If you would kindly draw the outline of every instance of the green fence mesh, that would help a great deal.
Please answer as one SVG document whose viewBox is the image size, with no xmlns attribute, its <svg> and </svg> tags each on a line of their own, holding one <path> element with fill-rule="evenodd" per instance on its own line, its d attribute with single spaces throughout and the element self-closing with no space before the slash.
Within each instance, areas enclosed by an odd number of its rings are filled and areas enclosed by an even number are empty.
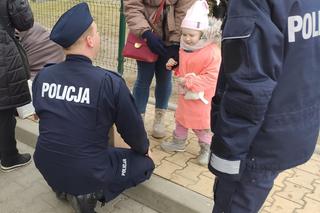
<svg viewBox="0 0 320 213">
<path fill-rule="evenodd" d="M 136 61 L 125 58 L 122 65 L 122 60 L 118 60 L 119 48 L 119 44 L 121 47 L 121 37 L 125 37 L 125 33 L 129 31 L 125 29 L 120 30 L 120 16 L 121 0 L 85 0 L 89 5 L 92 14 L 98 27 L 101 38 L 101 47 L 100 52 L 97 58 L 94 62 L 95 64 L 107 69 L 117 72 L 123 73 L 123 76 L 127 83 L 130 89 L 132 89 L 136 76 Z M 79 0 L 29 0 L 31 6 L 34 14 L 35 20 L 50 30 L 61 15 L 67 10 L 76 4 L 83 1 Z M 173 92 L 169 102 L 176 103 L 177 95 L 175 86 L 173 85 Z M 150 90 L 150 96 L 154 97 L 155 82 L 153 80 Z M 123 28 L 126 28 L 125 23 Z M 175 85 L 175 80 L 172 82 Z"/>
<path fill-rule="evenodd" d="M 118 54 L 119 38 L 120 8 L 121 5 L 120 0 L 85 0 L 89 5 L 92 14 L 98 27 L 101 38 L 101 49 L 97 59 L 95 60 L 95 64 L 113 71 L 118 71 Z M 81 1 L 82 0 L 30 0 L 30 4 L 32 8 L 35 18 L 36 22 L 38 22 L 50 30 L 58 19 L 65 11 Z M 136 65 L 133 60 L 124 59 L 124 68 L 125 72 L 135 71 Z"/>
</svg>

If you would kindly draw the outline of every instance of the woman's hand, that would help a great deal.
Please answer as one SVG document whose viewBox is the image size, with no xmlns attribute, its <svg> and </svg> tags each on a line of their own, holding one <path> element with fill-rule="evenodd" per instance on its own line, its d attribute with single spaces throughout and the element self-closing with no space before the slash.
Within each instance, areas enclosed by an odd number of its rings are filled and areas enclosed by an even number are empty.
<svg viewBox="0 0 320 213">
<path fill-rule="evenodd" d="M 172 58 L 169 58 L 168 62 L 166 64 L 166 69 L 168 70 L 172 70 L 172 69 L 176 64 L 177 66 L 177 62 Z"/>
</svg>

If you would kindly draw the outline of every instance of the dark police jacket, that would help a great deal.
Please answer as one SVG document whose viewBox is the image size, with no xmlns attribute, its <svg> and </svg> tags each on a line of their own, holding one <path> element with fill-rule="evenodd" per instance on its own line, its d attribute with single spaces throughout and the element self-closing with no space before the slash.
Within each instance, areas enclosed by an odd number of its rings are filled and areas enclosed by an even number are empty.
<svg viewBox="0 0 320 213">
<path fill-rule="evenodd" d="M 22 31 L 30 29 L 33 25 L 34 21 L 32 12 L 27 0 L 15 0 L 11 1 L 5 0 L 1 0 L 0 3 L 0 110 L 5 109 L 18 107 L 29 103 L 31 99 L 27 82 L 30 74 L 28 68 L 28 63 L 26 55 L 18 40 L 15 38 L 14 33 L 15 29 Z"/>
<path fill-rule="evenodd" d="M 212 153 L 210 157 L 209 169 L 217 175 L 233 178 L 238 178 L 245 167 L 274 170 L 283 170 L 306 162 L 311 156 L 315 147 L 319 131 L 320 75 L 320 0 L 230 0 L 226 19 L 223 31 L 222 48 L 222 63 L 217 92 L 213 100 L 212 115 L 212 127 L 214 134 L 213 142 L 211 147 Z"/>
<path fill-rule="evenodd" d="M 87 57 L 78 55 L 68 55 L 65 62 L 45 67 L 35 78 L 33 84 L 33 104 L 40 119 L 39 128 L 40 133 L 34 156 L 35 164 L 50 186 L 54 189 L 75 194 L 84 194 L 101 190 L 105 184 L 114 174 L 110 168 L 114 162 L 110 161 L 108 154 L 108 132 L 114 123 L 125 142 L 135 151 L 143 155 L 147 153 L 149 144 L 140 114 L 137 110 L 132 96 L 123 79 L 117 74 L 92 65 L 91 61 Z"/>
</svg>

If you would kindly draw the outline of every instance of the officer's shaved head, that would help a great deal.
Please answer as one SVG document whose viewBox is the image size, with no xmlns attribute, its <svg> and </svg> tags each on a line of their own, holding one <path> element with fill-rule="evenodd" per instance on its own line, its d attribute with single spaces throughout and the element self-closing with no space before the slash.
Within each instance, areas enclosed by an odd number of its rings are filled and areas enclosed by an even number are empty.
<svg viewBox="0 0 320 213">
<path fill-rule="evenodd" d="M 93 24 L 93 22 L 88 29 L 82 34 L 76 42 L 69 47 L 64 49 L 69 50 L 70 50 L 80 45 L 84 42 L 85 42 L 86 37 L 89 36 L 93 36 L 94 31 Z"/>
<path fill-rule="evenodd" d="M 96 23 L 92 21 L 92 23 L 88 28 L 79 38 L 76 42 L 69 47 L 64 49 L 66 54 L 88 54 L 92 57 L 91 58 L 96 56 L 98 54 L 100 46 L 100 37 L 98 32 Z"/>
</svg>

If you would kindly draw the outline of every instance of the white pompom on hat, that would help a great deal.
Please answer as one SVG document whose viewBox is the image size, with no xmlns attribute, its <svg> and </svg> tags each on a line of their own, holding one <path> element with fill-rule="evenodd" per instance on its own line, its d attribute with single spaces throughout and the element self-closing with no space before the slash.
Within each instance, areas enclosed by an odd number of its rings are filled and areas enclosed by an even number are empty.
<svg viewBox="0 0 320 213">
<path fill-rule="evenodd" d="M 208 17 L 209 11 L 209 7 L 206 0 L 197 0 L 188 10 L 185 17 L 182 22 L 181 27 L 182 28 L 194 29 L 195 30 L 204 31 L 208 29 L 209 27 L 209 21 Z"/>
</svg>

